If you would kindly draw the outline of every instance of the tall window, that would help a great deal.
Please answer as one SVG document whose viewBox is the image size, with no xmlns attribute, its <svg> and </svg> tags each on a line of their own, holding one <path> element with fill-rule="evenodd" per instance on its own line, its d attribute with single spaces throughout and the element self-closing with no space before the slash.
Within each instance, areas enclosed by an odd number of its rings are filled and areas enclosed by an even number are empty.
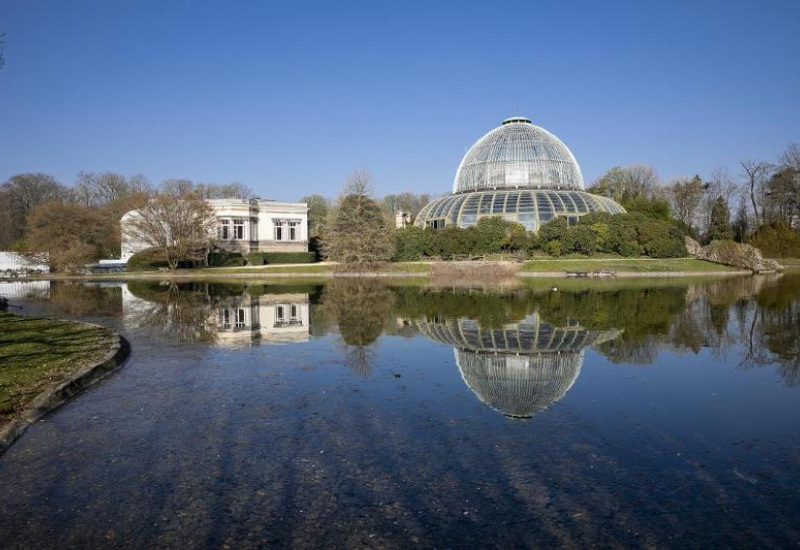
<svg viewBox="0 0 800 550">
<path fill-rule="evenodd" d="M 224 308 L 220 310 L 220 325 L 223 330 L 229 330 L 231 327 L 231 312 L 229 308 Z"/>
<path fill-rule="evenodd" d="M 236 328 L 238 329 L 246 327 L 246 313 L 244 308 L 238 308 L 236 311 Z"/>
<path fill-rule="evenodd" d="M 300 221 L 289 221 L 289 240 L 294 241 L 299 240 L 299 231 Z"/>
<path fill-rule="evenodd" d="M 231 220 L 227 219 L 220 219 L 219 222 L 220 226 L 219 227 L 219 238 L 222 240 L 231 240 Z"/>
<path fill-rule="evenodd" d="M 245 240 L 245 219 L 235 219 L 233 224 L 234 230 L 234 239 L 239 240 Z"/>
<path fill-rule="evenodd" d="M 300 232 L 301 221 L 293 219 L 273 219 L 274 228 L 274 239 L 277 241 L 297 241 L 301 239 Z"/>
</svg>

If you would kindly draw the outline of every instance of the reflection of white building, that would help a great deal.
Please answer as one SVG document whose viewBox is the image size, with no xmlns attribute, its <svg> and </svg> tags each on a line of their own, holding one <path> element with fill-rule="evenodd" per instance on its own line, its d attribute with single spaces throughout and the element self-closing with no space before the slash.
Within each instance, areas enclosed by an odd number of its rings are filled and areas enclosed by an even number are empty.
<svg viewBox="0 0 800 550">
<path fill-rule="evenodd" d="M 309 300 L 307 294 L 281 294 L 275 295 L 267 294 L 256 297 L 246 295 L 222 299 L 216 307 L 216 315 L 212 315 L 210 321 L 215 324 L 218 344 L 231 346 L 256 344 L 262 341 L 272 344 L 305 342 L 309 340 Z"/>
<path fill-rule="evenodd" d="M 200 307 L 199 324 L 203 325 L 204 331 L 213 335 L 213 340 L 217 345 L 225 347 L 236 347 L 266 344 L 300 343 L 310 340 L 309 317 L 309 294 L 268 294 L 257 296 L 246 294 L 224 297 L 207 296 L 208 299 L 201 304 L 174 304 L 152 302 L 135 296 L 123 285 L 123 321 L 126 328 L 133 329 L 150 323 L 152 319 L 163 317 L 154 316 L 153 312 L 159 309 Z M 196 315 L 184 315 L 183 318 L 197 319 Z"/>
<path fill-rule="evenodd" d="M 206 200 L 214 211 L 217 221 L 216 244 L 221 248 L 234 252 L 304 252 L 308 250 L 308 206 L 304 203 L 292 203 L 261 199 L 211 199 Z M 135 253 L 148 247 L 145 244 L 130 238 L 125 231 L 126 220 L 137 214 L 136 210 L 125 214 L 121 220 L 122 230 L 121 260 L 126 261 Z"/>
<path fill-rule="evenodd" d="M 35 262 L 27 259 L 22 255 L 12 252 L 0 252 L 0 277 L 32 273 L 45 273 L 49 272 L 49 265 Z"/>
<path fill-rule="evenodd" d="M 49 296 L 50 286 L 50 281 L 32 281 L 30 282 L 0 282 L 0 297 L 12 299 L 35 298 L 43 298 Z"/>
</svg>

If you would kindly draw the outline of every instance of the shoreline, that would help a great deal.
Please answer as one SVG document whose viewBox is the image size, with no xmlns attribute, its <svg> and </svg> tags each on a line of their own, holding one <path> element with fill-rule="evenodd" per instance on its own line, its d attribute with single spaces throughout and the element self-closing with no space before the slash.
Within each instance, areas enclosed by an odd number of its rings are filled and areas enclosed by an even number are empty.
<svg viewBox="0 0 800 550">
<path fill-rule="evenodd" d="M 53 280 L 96 281 L 157 280 L 183 280 L 301 279 L 364 278 L 430 278 L 455 277 L 477 280 L 503 278 L 660 278 L 683 277 L 724 277 L 754 275 L 752 271 L 690 258 L 659 259 L 645 258 L 565 258 L 561 259 L 537 259 L 524 262 L 494 261 L 409 262 L 383 264 L 363 270 L 351 270 L 334 263 L 323 262 L 311 264 L 279 264 L 260 266 L 217 267 L 164 271 L 146 271 L 80 274 L 51 273 L 13 279 L 0 279 L 0 282 Z M 784 266 L 784 272 L 799 270 L 800 266 L 792 262 Z"/>
<path fill-rule="evenodd" d="M 31 425 L 40 420 L 109 376 L 123 366 L 131 351 L 129 342 L 117 332 L 112 330 L 110 346 L 104 356 L 99 360 L 88 363 L 53 386 L 45 389 L 34 397 L 14 418 L 0 424 L 0 457 L 27 431 Z M 46 318 L 39 318 L 53 321 L 66 322 L 96 329 L 111 330 L 105 326 L 77 321 Z M 20 315 L 19 317 L 34 318 Z"/>
</svg>

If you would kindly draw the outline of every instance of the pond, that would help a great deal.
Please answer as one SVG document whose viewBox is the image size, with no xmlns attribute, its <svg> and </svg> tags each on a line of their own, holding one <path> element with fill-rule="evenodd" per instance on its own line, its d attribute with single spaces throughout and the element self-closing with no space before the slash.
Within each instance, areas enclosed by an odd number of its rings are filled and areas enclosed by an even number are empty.
<svg viewBox="0 0 800 550">
<path fill-rule="evenodd" d="M 792 547 L 800 544 L 800 275 L 712 280 L 656 279 L 587 281 L 537 280 L 504 286 L 401 284 L 361 279 L 335 279 L 326 284 L 120 283 L 43 282 L 6 288 L 25 313 L 81 319 L 114 327 L 131 342 L 133 353 L 123 369 L 34 426 L 0 458 L 0 547 L 9 548 L 435 547 L 620 547 L 629 548 Z"/>
</svg>

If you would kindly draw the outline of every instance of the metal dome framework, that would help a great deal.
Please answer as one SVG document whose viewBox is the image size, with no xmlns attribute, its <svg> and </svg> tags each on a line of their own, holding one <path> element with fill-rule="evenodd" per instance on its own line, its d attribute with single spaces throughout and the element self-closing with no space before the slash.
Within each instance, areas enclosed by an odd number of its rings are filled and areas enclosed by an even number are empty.
<svg viewBox="0 0 800 550">
<path fill-rule="evenodd" d="M 502 125 L 487 133 L 472 146 L 461 161 L 455 176 L 452 195 L 434 199 L 418 213 L 415 223 L 417 227 L 439 229 L 449 226 L 465 228 L 475 225 L 481 217 L 500 216 L 508 221 L 520 223 L 529 231 L 535 231 L 555 217 L 565 217 L 569 223 L 576 223 L 581 216 L 593 212 L 624 213 L 625 209 L 613 200 L 583 191 L 583 179 L 579 165 L 573 154 L 559 138 L 523 117 L 515 117 L 504 120 Z"/>
<path fill-rule="evenodd" d="M 576 381 L 582 367 L 585 349 L 618 337 L 620 330 L 592 331 L 577 324 L 561 327 L 556 327 L 542 321 L 536 312 L 520 321 L 498 329 L 482 328 L 476 320 L 466 318 L 420 319 L 416 323 L 421 333 L 433 341 L 452 346 L 457 366 L 465 383 L 482 402 L 504 415 L 515 418 L 527 418 L 560 400 Z"/>
<path fill-rule="evenodd" d="M 471 227 L 482 217 L 491 216 L 501 216 L 508 221 L 520 223 L 529 231 L 537 231 L 541 226 L 558 216 L 567 218 L 569 223 L 576 223 L 580 216 L 593 212 L 608 212 L 612 214 L 624 213 L 625 209 L 613 200 L 581 191 L 562 191 L 546 189 L 508 191 L 504 190 L 475 192 L 452 195 L 435 199 L 427 204 L 418 214 L 416 225 L 423 228 L 431 226 L 437 229 L 446 226 Z"/>
<path fill-rule="evenodd" d="M 580 168 L 573 154 L 561 140 L 543 128 L 533 125 L 529 119 L 522 117 L 515 117 L 504 120 L 501 126 L 487 133 L 472 146 L 462 160 L 456 173 L 452 193 L 458 193 L 494 189 L 538 188 L 559 189 L 583 189 L 583 180 Z"/>
</svg>

